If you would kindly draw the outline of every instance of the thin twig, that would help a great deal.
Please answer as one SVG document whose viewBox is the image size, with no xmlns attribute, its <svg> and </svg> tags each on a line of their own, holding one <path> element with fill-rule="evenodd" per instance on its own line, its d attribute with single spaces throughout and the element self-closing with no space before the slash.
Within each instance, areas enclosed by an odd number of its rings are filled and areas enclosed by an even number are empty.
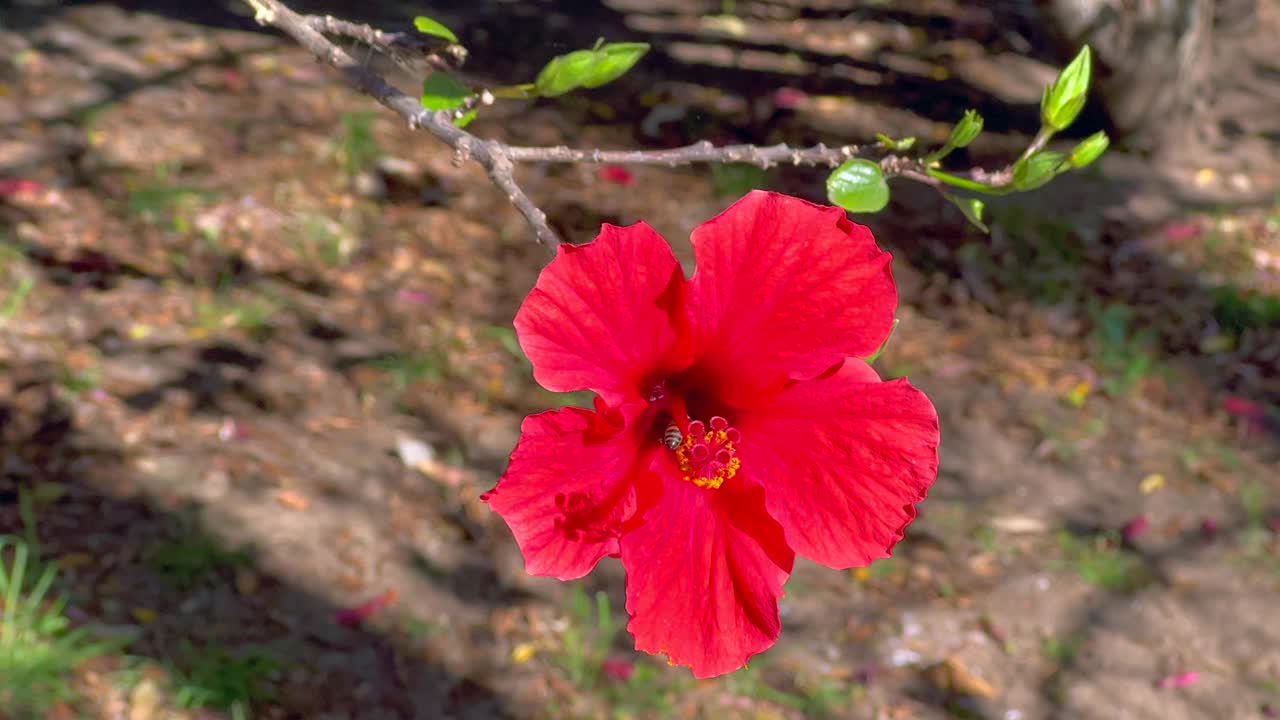
<svg viewBox="0 0 1280 720">
<path fill-rule="evenodd" d="M 901 176 L 930 186 L 940 191 L 943 191 L 943 183 L 937 179 L 928 175 L 928 168 L 922 160 L 903 156 L 889 155 L 880 160 L 881 171 L 885 177 Z"/>
<path fill-rule="evenodd" d="M 921 159 L 882 153 L 879 145 L 814 146 L 801 149 L 783 144 L 760 146 L 745 144 L 720 146 L 704 141 L 678 148 L 646 151 L 626 150 L 577 149 L 564 146 L 535 147 L 513 146 L 493 139 L 482 139 L 456 126 L 453 122 L 478 105 L 492 104 L 494 93 L 483 89 L 454 111 L 429 111 L 422 108 L 418 100 L 399 91 L 382 77 L 354 60 L 323 33 L 353 38 L 380 49 L 440 47 L 439 41 L 418 42 L 401 33 L 393 33 L 327 16 L 302 16 L 277 0 L 246 0 L 255 10 L 257 22 L 278 28 L 326 63 L 343 72 L 355 87 L 405 118 L 411 127 L 424 129 L 452 148 L 458 161 L 474 160 L 484 168 L 492 181 L 531 225 L 538 241 L 553 249 L 560 241 L 543 212 L 521 189 L 514 178 L 514 162 L 599 163 L 679 166 L 697 163 L 746 163 L 766 169 L 778 164 L 835 166 L 851 158 L 881 155 L 878 162 L 886 176 L 901 176 L 944 191 L 944 184 L 929 174 L 929 167 Z M 975 181 L 995 185 L 1007 184 L 1013 174 L 1010 166 L 995 171 L 973 170 L 969 173 Z M 458 45 L 450 44 L 435 52 L 448 52 L 459 64 L 466 52 Z"/>
<path fill-rule="evenodd" d="M 765 147 L 745 144 L 724 146 L 716 146 L 708 141 L 701 141 L 690 145 L 672 149 L 649 151 L 575 149 L 564 146 L 544 147 L 507 146 L 506 153 L 513 161 L 634 164 L 675 166 L 697 163 L 741 163 L 755 165 L 765 169 L 778 164 L 835 166 L 848 159 L 866 154 L 873 146 L 847 145 L 833 148 L 820 144 L 806 148 L 797 148 L 782 144 Z"/>
<path fill-rule="evenodd" d="M 380 30 L 367 25 L 355 23 L 327 15 L 323 16 L 304 16 L 308 24 L 314 29 L 325 34 L 351 38 L 393 55 L 396 51 L 406 51 L 424 57 L 428 63 L 440 69 L 456 68 L 465 61 L 468 51 L 462 46 L 443 39 L 420 33 L 390 32 Z"/>
<path fill-rule="evenodd" d="M 405 94 L 355 60 L 313 27 L 307 18 L 298 14 L 277 0 L 247 0 L 254 9 L 257 22 L 278 28 L 326 63 L 343 72 L 355 87 L 406 119 L 412 128 L 422 128 L 450 146 L 459 158 L 476 160 L 486 171 L 492 182 L 504 192 L 508 199 L 532 227 L 538 240 L 552 249 L 561 241 L 548 223 L 545 215 L 520 188 L 514 179 L 512 162 L 504 153 L 505 145 L 496 141 L 481 139 L 455 126 L 450 111 L 433 112 L 423 109 L 418 100 Z"/>
<path fill-rule="evenodd" d="M 981 168 L 972 169 L 969 174 L 971 179 L 979 183 L 992 187 L 999 188 L 1010 185 L 1013 180 L 1013 165 L 1009 165 L 994 171 L 987 171 Z"/>
</svg>

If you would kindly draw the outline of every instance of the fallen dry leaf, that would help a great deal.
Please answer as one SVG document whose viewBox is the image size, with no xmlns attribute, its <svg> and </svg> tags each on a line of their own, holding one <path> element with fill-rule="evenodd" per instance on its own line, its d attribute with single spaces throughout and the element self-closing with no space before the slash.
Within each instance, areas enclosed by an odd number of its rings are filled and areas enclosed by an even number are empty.
<svg viewBox="0 0 1280 720">
<path fill-rule="evenodd" d="M 990 521 L 990 525 L 997 530 L 1014 534 L 1030 534 L 1047 532 L 1048 527 L 1043 521 L 1029 516 L 1021 515 L 1008 515 L 994 518 Z"/>
<path fill-rule="evenodd" d="M 155 621 L 158 616 L 156 611 L 148 608 L 139 607 L 131 610 L 131 615 L 138 621 L 144 624 L 148 624 Z"/>
<path fill-rule="evenodd" d="M 134 687 L 129 697 L 129 720 L 148 720 L 158 716 L 161 701 L 160 692 L 156 684 L 149 679 L 145 679 Z"/>
<path fill-rule="evenodd" d="M 512 662 L 516 664 L 522 664 L 531 659 L 536 654 L 537 648 L 533 643 L 525 642 L 516 645 L 512 650 L 511 655 Z"/>
<path fill-rule="evenodd" d="M 1139 485 L 1140 491 L 1144 494 L 1150 494 L 1164 487 L 1166 483 L 1164 476 L 1158 473 L 1152 473 L 1143 478 Z"/>
<path fill-rule="evenodd" d="M 288 490 L 279 490 L 274 493 L 275 500 L 280 504 L 288 508 L 301 511 L 306 510 L 309 506 L 309 500 L 303 496 L 294 491 Z"/>
<path fill-rule="evenodd" d="M 951 657 L 927 668 L 924 672 L 926 679 L 933 685 L 946 692 L 973 697 L 989 698 L 996 697 L 997 691 L 993 686 L 971 671 L 957 658 Z"/>
<path fill-rule="evenodd" d="M 243 596 L 250 596 L 256 593 L 260 585 L 260 581 L 257 573 L 247 568 L 237 568 L 235 575 L 235 585 L 238 592 Z"/>
</svg>

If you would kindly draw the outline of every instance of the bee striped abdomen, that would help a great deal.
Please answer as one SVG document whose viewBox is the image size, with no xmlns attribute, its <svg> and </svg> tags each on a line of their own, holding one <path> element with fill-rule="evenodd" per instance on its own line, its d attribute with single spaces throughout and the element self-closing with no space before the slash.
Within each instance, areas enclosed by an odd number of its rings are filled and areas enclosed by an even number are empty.
<svg viewBox="0 0 1280 720">
<path fill-rule="evenodd" d="M 668 449 L 675 450 L 683 441 L 683 435 L 680 429 L 674 423 L 670 423 L 666 429 L 662 437 L 662 442 Z"/>
</svg>

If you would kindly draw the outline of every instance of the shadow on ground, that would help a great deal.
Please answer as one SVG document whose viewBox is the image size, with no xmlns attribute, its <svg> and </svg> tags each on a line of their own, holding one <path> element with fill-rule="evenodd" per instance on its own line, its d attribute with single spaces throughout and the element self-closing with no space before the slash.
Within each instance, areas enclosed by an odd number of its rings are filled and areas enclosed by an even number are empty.
<svg viewBox="0 0 1280 720">
<path fill-rule="evenodd" d="M 37 531 L 45 554 L 66 566 L 62 587 L 90 623 L 134 627 L 142 637 L 129 651 L 184 676 L 199 671 L 199 656 L 227 657 L 229 668 L 263 657 L 275 664 L 265 705 L 289 716 L 497 717 L 537 712 L 499 699 L 509 649 L 489 620 L 536 599 L 536 590 L 512 580 L 510 541 L 475 501 L 475 491 L 500 471 L 512 423 L 480 424 L 496 405 L 512 416 L 537 409 L 545 398 L 528 392 L 486 393 L 479 374 L 449 373 L 434 356 L 408 357 L 422 339 L 410 328 L 449 313 L 431 306 L 408 320 L 374 288 L 339 310 L 344 275 L 263 270 L 246 252 L 226 250 L 178 269 L 97 247 L 66 252 L 56 231 L 43 241 L 15 238 L 14 247 L 64 298 L 40 309 L 50 316 L 92 315 L 94 298 L 136 287 L 146 294 L 204 292 L 217 283 L 270 295 L 286 309 L 235 337 L 125 336 L 132 326 L 94 334 L 87 343 L 110 365 L 122 390 L 107 397 L 60 364 L 32 362 L 16 336 L 4 356 L 2 532 L 21 532 L 16 505 L 20 493 L 55 483 L 66 490 L 39 508 Z M 547 4 L 440 3 L 438 17 L 460 30 L 482 76 L 527 79 L 548 56 L 606 37 L 650 40 L 658 50 L 645 68 L 596 96 L 617 113 L 607 122 L 583 99 L 538 103 L 532 113 L 564 112 L 568 127 L 608 125 L 639 144 L 673 144 L 704 137 L 762 142 L 864 141 L 863 116 L 822 112 L 821 94 L 853 96 L 851 105 L 884 103 L 913 109 L 907 123 L 926 130 L 976 106 L 1008 137 L 971 154 L 984 162 L 1034 133 L 1036 87 L 1011 101 L 974 80 L 935 79 L 926 56 L 911 51 L 914 28 L 933 46 L 952 38 L 1015 54 L 1036 39 L 1025 20 L 996 14 L 935 17 L 877 6 L 847 17 L 814 11 L 804 17 L 834 24 L 834 32 L 901 26 L 908 39 L 883 41 L 879 52 L 840 56 L 808 46 L 804 37 L 774 37 L 767 22 L 727 36 L 686 13 L 627 12 L 564 2 Z M 1138 159 L 1120 158 L 1097 174 L 1069 180 L 995 211 L 995 233 L 982 236 L 927 190 L 897 190 L 891 211 L 870 221 L 918 278 L 905 297 L 928 319 L 980 316 L 1089 344 L 1108 304 L 1128 307 L 1122 337 L 1153 327 L 1152 346 L 1122 347 L 1132 355 L 1151 351 L 1180 370 L 1154 400 L 1202 412 L 1230 392 L 1271 404 L 1280 400 L 1276 323 L 1239 329 L 1233 350 L 1209 354 L 1198 350 L 1223 297 L 1220 285 L 1140 240 L 1186 214 L 1212 208 Z M 233 28 L 246 34 L 155 71 L 122 63 L 116 75 L 95 77 L 82 99 L 31 117 L 0 119 L 5 126 L 44 124 L 27 159 L 55 157 L 79 189 L 110 195 L 119 178 L 84 162 L 86 115 L 210 68 L 229 72 L 248 56 L 278 48 L 232 5 L 126 2 L 127 17 L 102 4 L 71 22 L 59 7 L 5 18 L 60 60 L 101 68 L 114 55 L 83 26 L 94 17 L 179 19 L 197 41 L 206 27 Z M 940 480 L 935 499 L 976 506 L 1013 496 L 1018 473 L 1044 472 L 1040 487 L 1068 486 L 1079 478 L 1009 440 L 1007 466 L 981 458 Z M 1088 598 L 1065 612 L 1060 634 L 1105 639 L 1118 624 L 1160 628 L 1162 616 L 1122 593 Z M 536 273 L 537 251 L 498 240 L 500 263 L 477 270 L 506 279 L 469 318 L 504 326 Z M 1054 516 L 1084 536 L 1114 526 L 1117 470 L 1088 478 L 1100 498 L 1068 498 Z M 474 473 L 430 484 L 394 454 L 406 435 L 459 449 Z M 588 238 L 606 212 L 558 191 L 550 175 L 534 193 L 576 240 Z M 1204 548 L 1188 529 L 1164 547 L 1134 550 L 1160 591 L 1178 587 L 1166 561 L 1194 562 Z M 406 601 L 372 615 L 368 628 L 340 626 L 334 597 L 377 598 L 391 587 Z M 370 420 L 369 367 L 404 380 L 394 412 Z M 469 202 L 481 189 L 449 196 L 449 234 L 467 235 L 465 222 L 501 224 Z M 934 378 L 951 436 L 960 438 L 969 396 L 949 389 L 940 371 Z M 642 127 L 653 108 L 634 99 L 656 87 L 660 103 L 688 106 L 680 119 L 647 136 Z M 820 174 L 788 169 L 768 178 L 770 185 L 819 200 Z M 1085 664 L 1081 653 L 1036 689 L 1063 718 L 1071 714 L 1059 682 Z M 419 9 L 407 3 L 377 3 L 360 10 L 386 27 L 403 28 Z M 265 110 L 283 139 L 316 118 L 281 101 Z M 1178 609 L 1188 624 L 1222 620 L 1202 589 Z M 431 401 L 446 383 L 463 387 L 471 403 L 447 412 Z M 769 100 L 781 85 L 804 90 L 812 104 L 783 109 Z M 508 140 L 537 141 L 542 127 L 511 121 Z M 346 3 L 298 3 L 297 10 L 346 12 Z M 36 218 L 4 208 L 7 233 Z M 324 86 L 324 69 L 306 68 L 296 83 Z M 821 626 L 802 617 L 788 621 L 794 634 Z M 137 55 L 125 32 L 113 50 Z M 709 87 L 738 91 L 719 105 Z M 444 260 L 472 267 L 465 250 Z M 383 207 L 387 227 L 404 208 Z M 50 340 L 49 354 L 60 359 L 66 349 Z"/>
<path fill-rule="evenodd" d="M 215 522 L 219 536 L 208 535 L 202 504 L 143 492 L 138 476 L 159 470 L 132 452 L 82 424 L 63 398 L 67 392 L 50 367 L 5 365 L 6 387 L 0 402 L 3 444 L 0 448 L 0 527 L 6 533 L 39 537 L 41 557 L 64 568 L 55 589 L 70 598 L 71 616 L 100 634 L 136 633 L 126 662 L 96 667 L 102 673 L 124 673 L 150 664 L 162 669 L 163 685 L 180 698 L 183 691 L 213 707 L 236 700 L 252 701 L 265 717 L 286 716 L 268 708 L 287 708 L 288 717 L 506 717 L 503 705 L 484 684 L 446 670 L 447 660 L 434 656 L 427 638 L 445 629 L 419 620 L 406 624 L 394 606 L 368 621 L 377 628 L 341 623 L 339 607 L 262 564 L 252 539 L 224 522 Z M 19 499 L 24 493 L 36 498 L 36 528 L 25 527 L 19 515 Z M 492 595 L 470 590 L 460 601 L 476 606 L 493 601 Z M 159 471 L 198 475 L 207 470 L 192 462 Z M 328 553 L 332 549 L 312 546 L 298 552 Z M 493 571 L 469 566 L 467 573 Z M 217 359 L 206 372 L 217 373 Z"/>
</svg>

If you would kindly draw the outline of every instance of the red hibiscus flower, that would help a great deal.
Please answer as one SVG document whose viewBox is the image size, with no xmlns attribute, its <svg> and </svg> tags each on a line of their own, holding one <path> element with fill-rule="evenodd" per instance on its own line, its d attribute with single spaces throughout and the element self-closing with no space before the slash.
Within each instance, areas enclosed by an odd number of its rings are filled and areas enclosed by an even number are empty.
<svg viewBox="0 0 1280 720">
<path fill-rule="evenodd" d="M 666 242 L 644 223 L 623 227 L 605 225 L 594 243 L 561 247 L 516 315 L 515 328 L 540 385 L 553 391 L 594 390 L 595 411 L 567 407 L 528 416 L 503 478 L 483 498 L 510 526 L 531 574 L 571 579 L 586 575 L 603 556 L 620 556 L 627 575 L 626 607 L 637 650 L 663 654 L 702 678 L 730 672 L 773 644 L 781 631 L 777 603 L 797 553 L 832 568 L 858 567 L 888 556 L 937 473 L 938 416 L 928 399 L 904 380 L 883 381 L 862 359 L 878 350 L 890 331 L 897 299 L 887 254 L 877 247 L 868 229 L 848 221 L 843 211 L 757 190 L 693 232 L 696 273 L 687 280 Z"/>
</svg>

